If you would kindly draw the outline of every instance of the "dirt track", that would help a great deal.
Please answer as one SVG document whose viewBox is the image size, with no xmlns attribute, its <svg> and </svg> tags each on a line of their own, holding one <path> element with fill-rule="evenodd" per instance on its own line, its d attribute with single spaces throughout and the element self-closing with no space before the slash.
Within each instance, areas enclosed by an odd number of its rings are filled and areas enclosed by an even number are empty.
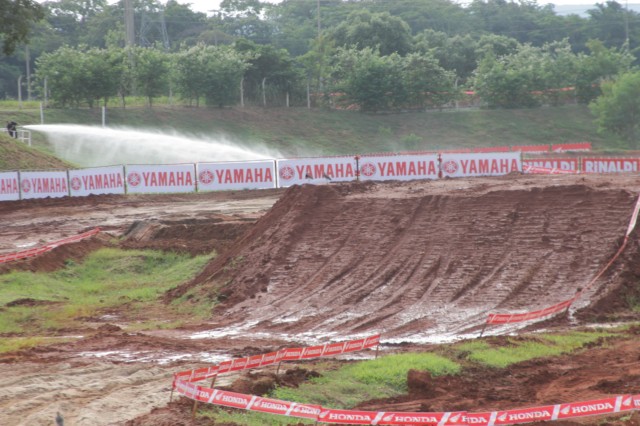
<svg viewBox="0 0 640 426">
<path fill-rule="evenodd" d="M 0 367 L 0 424 L 48 425 L 59 410 L 72 425 L 122 424 L 168 402 L 171 372 L 205 361 L 204 352 L 245 355 L 293 341 L 307 345 L 319 340 L 383 331 L 383 341 L 434 342 L 477 333 L 488 311 L 532 310 L 564 300 L 589 281 L 618 248 L 640 188 L 638 176 L 513 176 L 498 178 L 292 188 L 288 190 L 164 196 L 99 197 L 0 203 L 0 252 L 18 251 L 31 243 L 56 240 L 98 226 L 114 237 L 129 234 L 128 244 L 196 251 L 230 247 L 195 280 L 179 290 L 195 289 L 205 294 L 227 282 L 222 303 L 199 340 L 183 340 L 193 332 L 130 334 L 113 330 L 44 351 L 33 351 L 6 357 Z M 638 240 L 636 231 L 624 256 L 579 302 L 578 307 L 591 307 L 575 318 L 612 313 L 616 306 L 616 291 L 638 273 Z M 568 393 L 535 393 L 516 401 L 507 399 L 498 404 L 511 407 L 562 398 Z M 635 369 L 628 390 L 596 389 L 580 395 L 640 391 L 639 374 Z M 640 349 L 632 344 L 619 348 L 619 357 L 637 361 Z M 166 412 L 135 424 L 172 424 Z M 195 354 L 178 365 L 157 363 L 175 355 Z M 115 349 L 119 352 L 92 359 L 85 354 Z M 426 402 L 398 401 L 411 410 Z M 244 235 L 232 245 L 233 229 L 241 229 Z M 505 333 L 506 327 L 492 329 L 490 333 Z M 123 353 L 134 361 L 124 364 Z M 36 261 L 25 265 L 39 270 Z"/>
</svg>

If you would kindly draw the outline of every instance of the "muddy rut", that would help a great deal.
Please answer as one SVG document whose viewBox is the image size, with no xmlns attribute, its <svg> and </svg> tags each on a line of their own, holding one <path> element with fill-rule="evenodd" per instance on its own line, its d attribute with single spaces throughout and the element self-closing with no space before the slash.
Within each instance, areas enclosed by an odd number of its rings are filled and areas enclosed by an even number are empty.
<svg viewBox="0 0 640 426">
<path fill-rule="evenodd" d="M 516 188 L 477 185 L 444 193 L 432 182 L 391 185 L 362 184 L 294 187 L 290 189 L 225 258 L 215 260 L 192 285 L 215 288 L 224 303 L 216 311 L 222 327 L 239 326 L 246 332 L 269 332 L 276 336 L 304 334 L 319 336 L 344 336 L 381 332 L 385 339 L 414 341 L 435 340 L 478 330 L 489 312 L 519 312 L 539 309 L 568 299 L 587 284 L 617 251 L 628 224 L 638 194 L 627 189 L 570 182 L 550 186 L 528 185 L 515 177 Z M 616 286 L 622 265 L 617 263 L 606 276 L 587 291 L 576 306 L 584 306 Z"/>
</svg>

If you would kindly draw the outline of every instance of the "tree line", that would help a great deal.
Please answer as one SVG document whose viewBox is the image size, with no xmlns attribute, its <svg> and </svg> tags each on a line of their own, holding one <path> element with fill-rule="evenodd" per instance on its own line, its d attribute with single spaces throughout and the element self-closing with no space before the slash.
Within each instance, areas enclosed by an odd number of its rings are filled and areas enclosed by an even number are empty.
<svg viewBox="0 0 640 426">
<path fill-rule="evenodd" d="M 38 4 L 30 0 L 0 0 L 0 4 L 14 6 L 11 26 L 5 26 L 6 13 L 0 19 L 4 55 L 0 61 L 0 97 L 15 97 L 15 82 L 26 69 L 36 70 L 23 81 L 39 96 L 44 96 L 44 81 L 50 101 L 61 106 L 106 104 L 118 96 L 123 106 L 128 95 L 146 96 L 150 105 L 159 96 L 175 96 L 192 105 L 225 106 L 248 102 L 262 105 L 311 104 L 374 111 L 413 108 L 437 108 L 460 99 L 461 93 L 472 91 L 485 104 L 491 107 L 528 107 L 565 102 L 565 98 L 588 104 L 604 93 L 602 83 L 633 71 L 640 58 L 640 15 L 613 1 L 597 4 L 584 15 L 558 16 L 551 4 L 542 6 L 531 0 L 474 0 L 465 7 L 450 0 L 284 0 L 276 5 L 255 0 L 222 0 L 219 10 L 204 14 L 171 0 L 164 5 L 157 0 L 132 0 L 135 26 L 135 44 L 126 41 L 124 23 L 125 1 L 110 5 L 106 0 L 57 0 Z"/>
</svg>

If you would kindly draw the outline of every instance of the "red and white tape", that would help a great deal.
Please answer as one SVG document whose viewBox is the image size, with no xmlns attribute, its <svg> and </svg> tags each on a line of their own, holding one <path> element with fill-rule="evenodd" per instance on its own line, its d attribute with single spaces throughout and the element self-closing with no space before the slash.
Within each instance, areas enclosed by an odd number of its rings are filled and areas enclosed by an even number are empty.
<svg viewBox="0 0 640 426">
<path fill-rule="evenodd" d="M 52 250 L 57 247 L 63 245 L 80 241 L 100 233 L 100 228 L 96 228 L 92 230 L 75 236 L 66 238 L 53 242 L 52 242 L 40 247 L 7 254 L 0 255 L 0 264 L 29 258 L 37 256 Z"/>
</svg>

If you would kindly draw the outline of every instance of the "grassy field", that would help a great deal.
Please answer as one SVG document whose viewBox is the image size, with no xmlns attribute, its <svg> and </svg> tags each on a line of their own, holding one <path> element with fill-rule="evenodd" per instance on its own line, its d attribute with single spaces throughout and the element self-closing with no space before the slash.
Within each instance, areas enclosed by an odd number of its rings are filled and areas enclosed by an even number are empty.
<svg viewBox="0 0 640 426">
<path fill-rule="evenodd" d="M 144 250 L 124 250 L 109 248 L 93 252 L 81 263 L 67 262 L 66 268 L 50 273 L 38 273 L 15 271 L 0 275 L 0 307 L 0 335 L 6 336 L 0 342 L 0 353 L 13 350 L 22 347 L 48 343 L 37 338 L 43 335 L 55 335 L 64 330 L 74 329 L 79 319 L 97 317 L 115 309 L 134 316 L 137 322 L 132 329 L 161 328 L 174 328 L 186 321 L 204 319 L 210 312 L 210 305 L 205 312 L 199 309 L 205 307 L 180 304 L 165 306 L 159 299 L 169 289 L 193 277 L 210 260 L 211 256 L 192 257 L 175 253 Z"/>
</svg>

